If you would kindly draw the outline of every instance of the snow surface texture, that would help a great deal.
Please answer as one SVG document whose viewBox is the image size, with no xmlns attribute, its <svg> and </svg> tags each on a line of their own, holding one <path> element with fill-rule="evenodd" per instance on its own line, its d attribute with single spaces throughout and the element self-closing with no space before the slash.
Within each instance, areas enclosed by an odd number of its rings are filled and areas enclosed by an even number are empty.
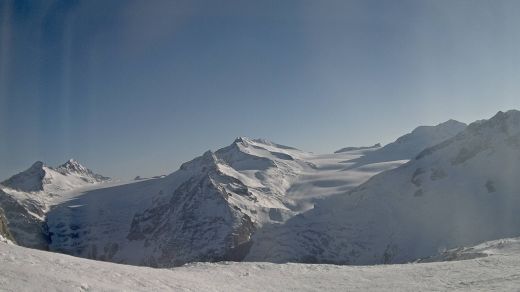
<svg viewBox="0 0 520 292">
<path fill-rule="evenodd" d="M 4 291 L 243 291 L 452 291 L 517 291 L 520 286 L 520 240 L 516 238 L 489 243 L 485 243 L 476 248 L 487 257 L 461 261 L 396 265 L 360 266 L 347 266 L 295 264 L 247 263 L 197 263 L 171 269 L 156 269 L 115 264 L 72 257 L 65 255 L 28 249 L 13 245 L 0 243 L 0 289 Z"/>
<path fill-rule="evenodd" d="M 312 210 L 290 220 L 278 228 L 271 228 L 265 231 L 266 235 L 261 242 L 255 242 L 249 255 L 248 260 L 282 262 L 293 261 L 327 263 L 361 264 L 402 263 L 434 255 L 439 251 L 505 237 L 517 236 L 520 229 L 520 181 L 517 176 L 520 171 L 520 111 L 510 111 L 505 113 L 501 112 L 489 120 L 473 123 L 456 136 L 421 152 L 415 159 L 400 167 L 377 175 L 348 194 L 335 196 L 321 202 Z"/>
<path fill-rule="evenodd" d="M 75 160 L 71 159 L 56 168 L 49 167 L 38 161 L 28 169 L 11 177 L 0 184 L 0 208 L 4 210 L 9 229 L 16 242 L 24 246 L 47 250 L 50 239 L 45 221 L 46 215 L 50 207 L 78 194 L 80 189 L 109 181 L 109 178 L 94 173 Z"/>
</svg>

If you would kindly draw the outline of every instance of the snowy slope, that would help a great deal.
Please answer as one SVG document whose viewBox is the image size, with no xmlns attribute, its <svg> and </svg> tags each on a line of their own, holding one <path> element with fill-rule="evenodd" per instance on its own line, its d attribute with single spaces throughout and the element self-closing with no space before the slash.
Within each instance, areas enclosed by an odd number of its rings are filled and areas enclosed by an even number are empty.
<svg viewBox="0 0 520 292">
<path fill-rule="evenodd" d="M 0 289 L 4 291 L 453 291 L 517 291 L 520 284 L 518 269 L 520 265 L 520 239 L 510 239 L 499 245 L 492 244 L 490 249 L 481 251 L 490 256 L 470 260 L 435 263 L 368 266 L 345 266 L 323 265 L 254 263 L 217 263 L 193 264 L 172 269 L 158 269 L 130 266 L 76 258 L 65 255 L 34 250 L 0 243 Z"/>
<path fill-rule="evenodd" d="M 520 219 L 517 215 L 520 211 L 520 182 L 517 177 L 520 172 L 520 111 L 511 111 L 504 113 L 500 112 L 490 120 L 473 123 L 455 137 L 425 150 L 409 163 L 376 176 L 351 192 L 324 200 L 312 210 L 290 220 L 281 227 L 267 229 L 261 233 L 266 235 L 253 245 L 249 260 L 322 262 L 356 264 L 401 263 L 434 255 L 441 250 L 475 244 L 482 241 L 514 236 L 520 234 Z"/>
<path fill-rule="evenodd" d="M 520 238 L 507 238 L 505 239 L 500 239 L 482 243 L 475 246 L 465 247 L 460 247 L 444 251 L 437 255 L 417 261 L 422 263 L 433 262 L 454 261 L 465 260 L 484 257 L 495 255 L 512 254 L 518 253 L 520 250 Z"/>
<path fill-rule="evenodd" d="M 71 159 L 65 163 L 55 168 L 50 167 L 39 161 L 33 164 L 30 168 L 11 177 L 0 184 L 0 206 L 4 211 L 10 231 L 17 243 L 23 246 L 32 247 L 40 249 L 47 249 L 49 241 L 47 227 L 45 221 L 46 214 L 52 206 L 66 199 L 77 190 L 86 187 L 109 181 L 109 178 L 94 173 L 75 160 Z"/>
</svg>

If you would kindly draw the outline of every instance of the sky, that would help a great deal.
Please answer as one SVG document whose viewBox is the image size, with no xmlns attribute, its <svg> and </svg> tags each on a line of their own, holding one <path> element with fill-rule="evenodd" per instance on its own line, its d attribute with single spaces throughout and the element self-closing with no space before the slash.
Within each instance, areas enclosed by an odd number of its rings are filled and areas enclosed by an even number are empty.
<svg viewBox="0 0 520 292">
<path fill-rule="evenodd" d="M 451 118 L 468 123 L 494 115 L 499 110 L 520 109 L 520 1 L 482 0 L 361 0 L 357 1 L 269 0 L 248 1 L 150 0 L 70 0 L 66 1 L 0 0 L 0 180 L 23 170 L 38 160 L 54 166 L 73 157 L 100 174 L 121 178 L 172 173 L 183 163 L 210 149 L 215 150 L 230 144 L 239 136 L 267 139 L 317 153 L 328 153 L 343 147 L 387 143 L 421 125 L 435 125 Z"/>
</svg>

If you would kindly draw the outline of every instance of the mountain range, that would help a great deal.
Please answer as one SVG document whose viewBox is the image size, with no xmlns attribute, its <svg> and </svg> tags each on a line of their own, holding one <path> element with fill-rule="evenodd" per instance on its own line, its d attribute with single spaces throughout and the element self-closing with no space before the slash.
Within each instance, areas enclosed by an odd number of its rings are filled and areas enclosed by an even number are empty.
<svg viewBox="0 0 520 292">
<path fill-rule="evenodd" d="M 49 167 L 40 162 L 0 183 L 0 206 L 5 216 L 0 216 L 0 232 L 20 245 L 104 261 L 158 267 L 170 267 L 198 261 L 251 261 L 360 264 L 402 263 L 435 256 L 444 250 L 517 235 L 520 222 L 514 215 L 520 206 L 517 196 L 520 187 L 515 178 L 520 160 L 520 111 L 499 112 L 495 117 L 468 125 L 452 120 L 433 126 L 421 126 L 386 146 L 346 147 L 331 154 L 314 154 L 263 139 L 238 138 L 230 145 L 216 151 L 210 151 L 184 164 L 176 171 L 168 175 L 128 182 L 116 181 L 95 173 L 72 159 L 57 167 Z"/>
</svg>

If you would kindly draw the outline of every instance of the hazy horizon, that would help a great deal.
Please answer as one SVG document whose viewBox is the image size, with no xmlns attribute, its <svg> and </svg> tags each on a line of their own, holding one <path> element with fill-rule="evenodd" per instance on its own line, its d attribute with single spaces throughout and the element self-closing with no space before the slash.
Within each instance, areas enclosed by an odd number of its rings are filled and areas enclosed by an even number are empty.
<svg viewBox="0 0 520 292">
<path fill-rule="evenodd" d="M 166 174 L 209 149 L 215 150 L 229 144 L 238 136 L 269 139 L 278 143 L 317 153 L 329 153 L 346 146 L 363 146 L 389 142 L 421 125 L 435 125 L 450 119 L 467 123 L 492 117 L 499 110 L 520 109 L 518 78 L 520 74 L 520 21 L 516 15 L 520 5 L 518 1 L 224 1 L 218 3 L 205 1 L 17 1 L 5 0 L 0 5 L 0 181 L 25 169 L 38 159 L 53 166 L 74 158 L 100 174 L 122 178 Z"/>
</svg>

